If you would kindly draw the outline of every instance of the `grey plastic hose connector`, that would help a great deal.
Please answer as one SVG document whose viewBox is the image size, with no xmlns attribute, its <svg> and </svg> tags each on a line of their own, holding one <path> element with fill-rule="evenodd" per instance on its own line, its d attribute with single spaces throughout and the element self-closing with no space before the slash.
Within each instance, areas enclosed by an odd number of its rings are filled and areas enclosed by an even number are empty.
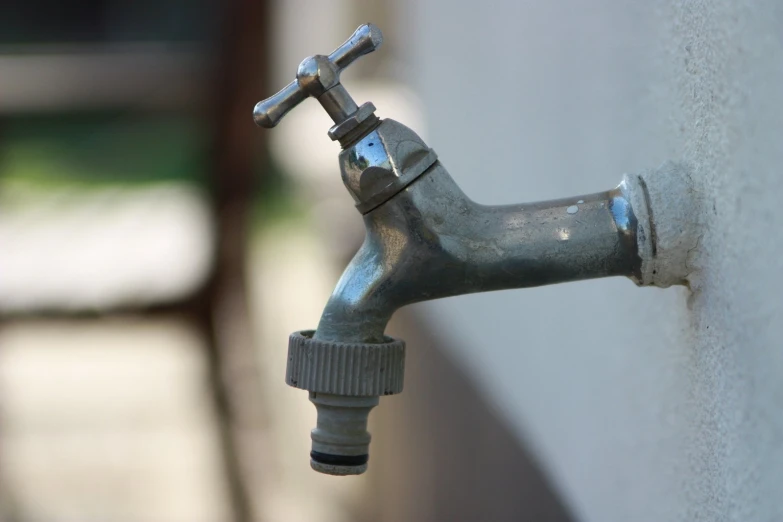
<svg viewBox="0 0 783 522">
<path fill-rule="evenodd" d="M 310 456 L 311 467 L 316 471 L 333 475 L 355 475 L 363 473 L 367 469 L 371 436 L 367 429 L 369 413 L 379 402 L 379 396 L 400 393 L 403 388 L 405 349 L 404 341 L 387 337 L 383 343 L 359 343 L 324 341 L 313 338 L 314 330 L 295 332 L 289 337 L 289 350 L 286 377 L 287 384 L 310 391 L 310 400 L 317 408 L 317 427 L 311 431 L 312 444 Z"/>
<path fill-rule="evenodd" d="M 404 341 L 387 337 L 385 343 L 361 343 L 324 341 L 313 338 L 314 330 L 293 332 L 289 338 L 289 349 L 286 376 L 286 383 L 295 387 L 313 392 L 347 396 L 380 396 L 400 393 L 403 389 L 405 348 Z"/>
</svg>

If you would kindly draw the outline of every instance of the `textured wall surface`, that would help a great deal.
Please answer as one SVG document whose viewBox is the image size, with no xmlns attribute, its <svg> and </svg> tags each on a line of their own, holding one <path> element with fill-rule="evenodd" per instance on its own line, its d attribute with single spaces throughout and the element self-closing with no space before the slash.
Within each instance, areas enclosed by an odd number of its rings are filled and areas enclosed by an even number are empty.
<svg viewBox="0 0 783 522">
<path fill-rule="evenodd" d="M 404 28 L 411 75 L 427 109 L 430 144 L 468 195 L 485 204 L 530 201 L 603 190 L 617 183 L 623 173 L 653 168 L 668 159 L 690 161 L 703 194 L 707 221 L 693 294 L 685 289 L 638 289 L 628 280 L 615 279 L 455 298 L 422 306 L 453 345 L 453 352 L 521 438 L 529 443 L 577 516 L 585 520 L 783 520 L 783 261 L 783 4 L 778 1 L 624 2 L 617 0 L 534 2 L 506 0 L 489 5 L 445 0 L 408 1 Z"/>
</svg>

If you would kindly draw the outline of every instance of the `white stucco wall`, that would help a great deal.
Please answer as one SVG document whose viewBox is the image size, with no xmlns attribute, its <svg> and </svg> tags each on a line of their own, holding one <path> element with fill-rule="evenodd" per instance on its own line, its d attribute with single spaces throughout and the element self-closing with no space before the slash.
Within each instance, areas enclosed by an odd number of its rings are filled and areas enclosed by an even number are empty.
<svg viewBox="0 0 783 522">
<path fill-rule="evenodd" d="M 426 105 L 430 144 L 465 191 L 481 203 L 506 203 L 552 198 L 602 190 L 617 184 L 623 173 L 656 167 L 666 159 L 691 161 L 704 194 L 709 224 L 702 241 L 702 271 L 693 296 L 686 289 L 640 289 L 627 280 L 615 279 L 463 297 L 422 305 L 450 341 L 459 362 L 469 369 L 521 438 L 529 442 L 575 514 L 587 521 L 733 520 L 762 521 L 783 519 L 783 234 L 783 3 L 776 0 L 723 0 L 684 2 L 622 2 L 618 0 L 477 3 L 448 0 L 408 0 L 395 38 L 404 39 L 411 80 Z"/>
</svg>

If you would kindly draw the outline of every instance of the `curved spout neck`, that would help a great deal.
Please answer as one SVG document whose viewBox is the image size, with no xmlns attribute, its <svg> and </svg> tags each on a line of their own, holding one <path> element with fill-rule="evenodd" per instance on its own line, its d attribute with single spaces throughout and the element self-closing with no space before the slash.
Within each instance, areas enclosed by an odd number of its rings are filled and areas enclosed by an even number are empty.
<svg viewBox="0 0 783 522">
<path fill-rule="evenodd" d="M 382 342 L 384 329 L 394 310 L 411 303 L 470 293 L 536 286 L 608 276 L 625 276 L 638 279 L 640 267 L 636 237 L 637 225 L 626 186 L 599 193 L 537 203 L 501 206 L 487 206 L 473 202 L 463 193 L 440 163 L 436 163 L 429 171 L 390 200 L 364 216 L 367 232 L 364 243 L 342 276 L 325 309 L 315 335 L 318 339 L 363 342 Z"/>
</svg>

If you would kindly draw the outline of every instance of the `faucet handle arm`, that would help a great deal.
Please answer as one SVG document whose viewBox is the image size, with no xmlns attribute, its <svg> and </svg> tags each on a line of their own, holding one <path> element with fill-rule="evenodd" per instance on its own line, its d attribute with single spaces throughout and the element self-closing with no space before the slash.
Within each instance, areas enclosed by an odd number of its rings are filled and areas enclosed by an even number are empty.
<svg viewBox="0 0 783 522">
<path fill-rule="evenodd" d="M 276 94 L 256 104 L 253 113 L 254 120 L 257 125 L 266 128 L 272 128 L 276 126 L 283 117 L 287 113 L 308 97 L 307 93 L 299 87 L 298 82 L 294 80 Z"/>
<path fill-rule="evenodd" d="M 332 62 L 341 70 L 345 69 L 357 59 L 378 49 L 382 43 L 383 39 L 382 34 L 379 28 L 373 24 L 369 23 L 363 25 L 356 29 L 352 36 L 330 54 L 328 59 Z"/>
<path fill-rule="evenodd" d="M 374 24 L 367 23 L 359 27 L 350 38 L 328 56 L 316 55 L 306 58 L 300 65 L 297 72 L 296 79 L 276 94 L 258 103 L 253 112 L 254 120 L 259 126 L 270 128 L 276 126 L 286 113 L 310 96 L 315 97 L 338 126 L 357 113 L 359 108 L 340 82 L 340 73 L 360 57 L 377 49 L 382 44 L 382 33 Z M 363 120 L 373 114 L 366 110 L 361 113 Z"/>
</svg>

